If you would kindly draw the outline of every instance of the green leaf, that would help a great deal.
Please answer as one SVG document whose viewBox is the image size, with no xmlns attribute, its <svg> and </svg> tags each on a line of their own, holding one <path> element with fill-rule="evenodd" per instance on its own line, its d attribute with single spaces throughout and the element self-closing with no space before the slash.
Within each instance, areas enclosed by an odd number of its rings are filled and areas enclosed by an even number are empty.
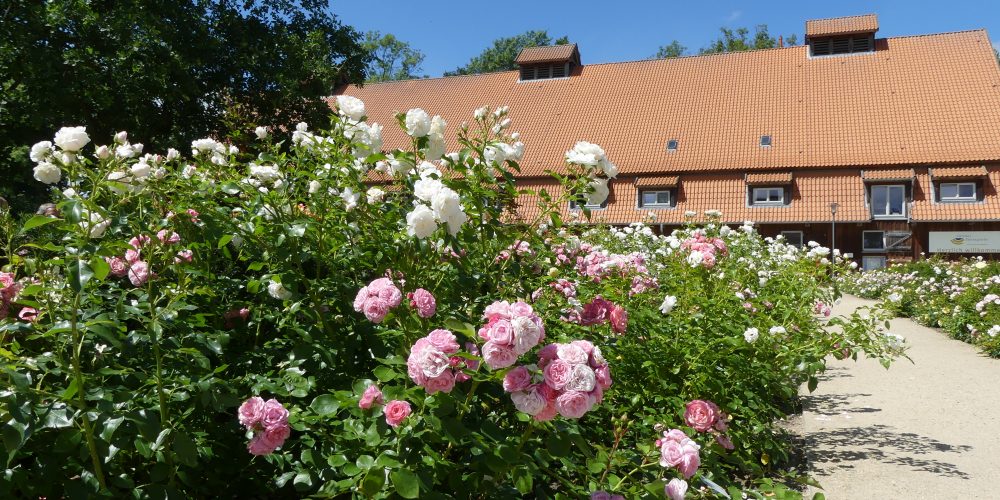
<svg viewBox="0 0 1000 500">
<path fill-rule="evenodd" d="M 70 286 L 76 292 L 80 292 L 94 275 L 92 268 L 85 262 L 82 260 L 78 259 L 70 262 L 68 266 L 68 271 Z"/>
<path fill-rule="evenodd" d="M 367 471 L 367 470 L 371 469 L 374 464 L 374 458 L 369 455 L 360 455 L 356 461 L 356 464 L 359 469 Z"/>
<path fill-rule="evenodd" d="M 403 469 L 390 472 L 390 478 L 397 493 L 402 497 L 408 499 L 418 498 L 419 494 L 419 481 L 417 477 L 413 472 Z"/>
<path fill-rule="evenodd" d="M 196 466 L 198 461 L 198 454 L 195 442 L 185 433 L 178 433 L 174 435 L 172 447 L 175 454 L 179 461 L 185 465 L 192 467 Z"/>
<path fill-rule="evenodd" d="M 365 476 L 361 483 L 360 488 L 361 492 L 369 497 L 373 496 L 381 490 L 385 482 L 385 475 L 383 470 L 374 470 Z"/>
<path fill-rule="evenodd" d="M 20 232 L 22 234 L 32 229 L 55 222 L 61 221 L 61 219 L 53 217 L 42 215 L 36 215 L 27 221 L 26 221 Z"/>
<path fill-rule="evenodd" d="M 521 467 L 523 468 L 518 468 L 513 471 L 513 477 L 515 486 L 519 492 L 525 495 L 529 494 L 532 490 L 533 486 L 533 479 L 531 474 L 526 470 L 528 469 Z"/>
<path fill-rule="evenodd" d="M 101 257 L 95 256 L 89 262 L 90 266 L 93 270 L 93 277 L 100 281 L 104 280 L 110 272 L 110 267 L 108 263 Z"/>
<path fill-rule="evenodd" d="M 221 237 L 216 247 L 220 249 L 226 246 L 233 238 L 233 235 L 229 234 L 226 234 Z"/>
<path fill-rule="evenodd" d="M 304 471 L 296 474 L 293 480 L 293 485 L 297 491 L 304 491 L 308 489 L 312 486 L 312 478 L 309 472 Z"/>
<path fill-rule="evenodd" d="M 109 443 L 114 433 L 123 422 L 125 418 L 120 416 L 107 419 L 104 423 L 103 428 L 99 435 L 101 439 Z"/>
<path fill-rule="evenodd" d="M 376 367 L 373 372 L 377 379 L 382 382 L 387 382 L 392 380 L 396 378 L 396 372 L 390 368 L 381 364 L 380 366 Z"/>
<path fill-rule="evenodd" d="M 817 388 L 819 380 L 815 377 L 811 376 L 808 380 L 808 389 L 811 394 Z"/>
<path fill-rule="evenodd" d="M 58 403 L 60 407 L 52 406 L 44 409 L 44 413 L 40 411 L 36 410 L 44 419 L 42 426 L 44 428 L 51 428 L 55 429 L 64 428 L 71 426 L 73 421 L 71 412 L 68 407 L 61 403 Z"/>
<path fill-rule="evenodd" d="M 330 394 L 324 394 L 315 398 L 310 405 L 310 407 L 317 415 L 324 416 L 335 413 L 340 408 L 340 403 L 334 395 Z"/>
<path fill-rule="evenodd" d="M 547 448 L 550 454 L 555 457 L 563 457 L 569 455 L 571 442 L 562 435 L 557 433 L 554 433 L 549 435 L 546 441 Z"/>
</svg>

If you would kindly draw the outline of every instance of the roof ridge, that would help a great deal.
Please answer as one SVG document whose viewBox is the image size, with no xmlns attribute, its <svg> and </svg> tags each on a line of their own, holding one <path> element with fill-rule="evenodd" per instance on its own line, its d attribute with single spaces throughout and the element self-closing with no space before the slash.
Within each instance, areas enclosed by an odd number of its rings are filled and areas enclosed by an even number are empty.
<svg viewBox="0 0 1000 500">
<path fill-rule="evenodd" d="M 806 22 L 826 21 L 830 20 L 843 19 L 847 19 L 859 17 L 872 16 L 877 16 L 877 14 L 872 12 L 872 13 L 861 14 L 857 14 L 848 16 L 839 16 L 823 18 L 811 19 L 807 19 Z"/>
</svg>

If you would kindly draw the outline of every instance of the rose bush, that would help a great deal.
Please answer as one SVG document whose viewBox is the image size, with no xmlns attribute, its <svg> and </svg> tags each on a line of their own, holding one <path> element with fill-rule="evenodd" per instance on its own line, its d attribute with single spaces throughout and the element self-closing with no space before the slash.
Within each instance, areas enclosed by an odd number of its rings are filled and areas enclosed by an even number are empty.
<svg viewBox="0 0 1000 500">
<path fill-rule="evenodd" d="M 994 261 L 985 261 L 982 257 L 966 258 L 951 262 L 935 257 L 929 259 L 894 265 L 884 269 L 848 274 L 843 279 L 845 289 L 865 298 L 880 300 L 883 308 L 900 316 L 912 318 L 925 325 L 942 329 L 952 337 L 976 345 L 991 357 L 1000 357 L 1000 266 Z"/>
<path fill-rule="evenodd" d="M 716 212 L 669 235 L 655 235 L 649 227 L 608 228 L 563 222 L 557 209 L 569 202 L 540 191 L 541 216 L 525 222 L 513 217 L 522 195 L 514 181 L 523 149 L 505 107 L 475 110 L 471 124 L 459 127 L 456 152 L 445 153 L 445 121 L 420 109 L 397 115 L 398 125 L 412 137 L 412 148 L 382 153 L 381 125 L 366 122 L 363 102 L 340 99 L 339 112 L 324 131 L 300 123 L 284 134 L 266 129 L 192 141 L 189 156 L 172 149 L 162 155 L 146 152 L 122 131 L 107 145 L 92 145 L 84 128 L 65 128 L 31 157 L 45 168 L 39 181 L 53 184 L 53 205 L 23 222 L 0 217 L 3 270 L 0 274 L 0 349 L 4 387 L 0 393 L 6 496 L 213 497 L 224 491 L 234 496 L 537 497 L 708 495 L 712 492 L 788 494 L 783 471 L 790 448 L 775 423 L 793 409 L 799 384 L 815 386 L 827 355 L 854 356 L 861 351 L 888 361 L 900 351 L 877 331 L 877 314 L 827 319 L 813 309 L 831 302 L 824 253 L 762 239 L 749 223 L 735 229 L 719 224 Z M 575 196 L 604 197 L 617 169 L 598 145 L 580 142 L 567 153 L 567 168 L 553 174 Z"/>
</svg>

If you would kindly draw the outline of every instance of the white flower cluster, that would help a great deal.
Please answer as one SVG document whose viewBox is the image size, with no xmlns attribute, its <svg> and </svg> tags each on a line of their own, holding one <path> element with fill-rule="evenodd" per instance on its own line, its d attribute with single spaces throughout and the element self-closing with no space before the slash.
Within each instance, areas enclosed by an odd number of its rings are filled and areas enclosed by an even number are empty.
<svg viewBox="0 0 1000 500">
<path fill-rule="evenodd" d="M 228 164 L 227 155 L 237 154 L 238 150 L 235 146 L 227 146 L 220 142 L 210 138 L 205 138 L 192 141 L 191 146 L 192 152 L 192 156 L 196 157 L 203 156 L 208 156 L 210 162 L 216 165 L 224 166 Z"/>
<path fill-rule="evenodd" d="M 606 200 L 610 193 L 608 186 L 608 180 L 616 177 L 619 169 L 609 161 L 604 150 L 599 145 L 584 141 L 578 141 L 573 148 L 565 153 L 565 158 L 567 163 L 584 167 L 591 180 L 588 184 L 587 204 L 600 205 Z M 601 173 L 606 177 L 596 177 Z"/>
<path fill-rule="evenodd" d="M 76 160 L 76 155 L 90 140 L 85 127 L 62 127 L 55 135 L 53 140 L 58 151 L 53 147 L 53 143 L 49 141 L 42 141 L 33 145 L 29 153 L 30 159 L 36 163 L 33 172 L 35 179 L 45 184 L 56 184 L 61 180 L 62 174 L 60 167 L 55 163 L 58 162 L 64 165 L 72 163 Z"/>
<path fill-rule="evenodd" d="M 445 223 L 450 234 L 456 235 L 468 218 L 464 211 L 459 194 L 446 186 L 439 180 L 440 172 L 431 163 L 423 162 L 418 167 L 421 177 L 414 185 L 414 195 L 419 201 L 414 201 L 414 209 L 406 215 L 407 234 L 420 238 L 429 237 L 437 228 L 439 223 Z"/>
</svg>

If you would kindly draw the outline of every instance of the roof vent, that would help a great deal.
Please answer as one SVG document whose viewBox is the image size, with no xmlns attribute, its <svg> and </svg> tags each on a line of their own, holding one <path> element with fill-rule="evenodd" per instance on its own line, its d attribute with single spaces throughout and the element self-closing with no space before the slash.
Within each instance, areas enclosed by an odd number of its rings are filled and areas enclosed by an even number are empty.
<svg viewBox="0 0 1000 500">
<path fill-rule="evenodd" d="M 874 35 L 879 30 L 877 16 L 873 14 L 814 20 L 806 21 L 806 41 L 810 48 L 810 56 L 823 56 L 871 52 L 875 51 Z"/>
<path fill-rule="evenodd" d="M 666 148 L 667 150 L 672 152 L 677 150 L 678 148 L 678 140 L 674 139 L 672 139 L 667 141 Z"/>
<path fill-rule="evenodd" d="M 569 77 L 573 68 L 580 65 L 580 55 L 576 44 L 565 44 L 562 45 L 527 47 L 521 50 L 516 60 L 519 67 L 521 81 Z"/>
<path fill-rule="evenodd" d="M 759 143 L 761 147 L 770 147 L 772 144 L 772 137 L 769 135 L 761 135 L 760 138 Z"/>
</svg>

